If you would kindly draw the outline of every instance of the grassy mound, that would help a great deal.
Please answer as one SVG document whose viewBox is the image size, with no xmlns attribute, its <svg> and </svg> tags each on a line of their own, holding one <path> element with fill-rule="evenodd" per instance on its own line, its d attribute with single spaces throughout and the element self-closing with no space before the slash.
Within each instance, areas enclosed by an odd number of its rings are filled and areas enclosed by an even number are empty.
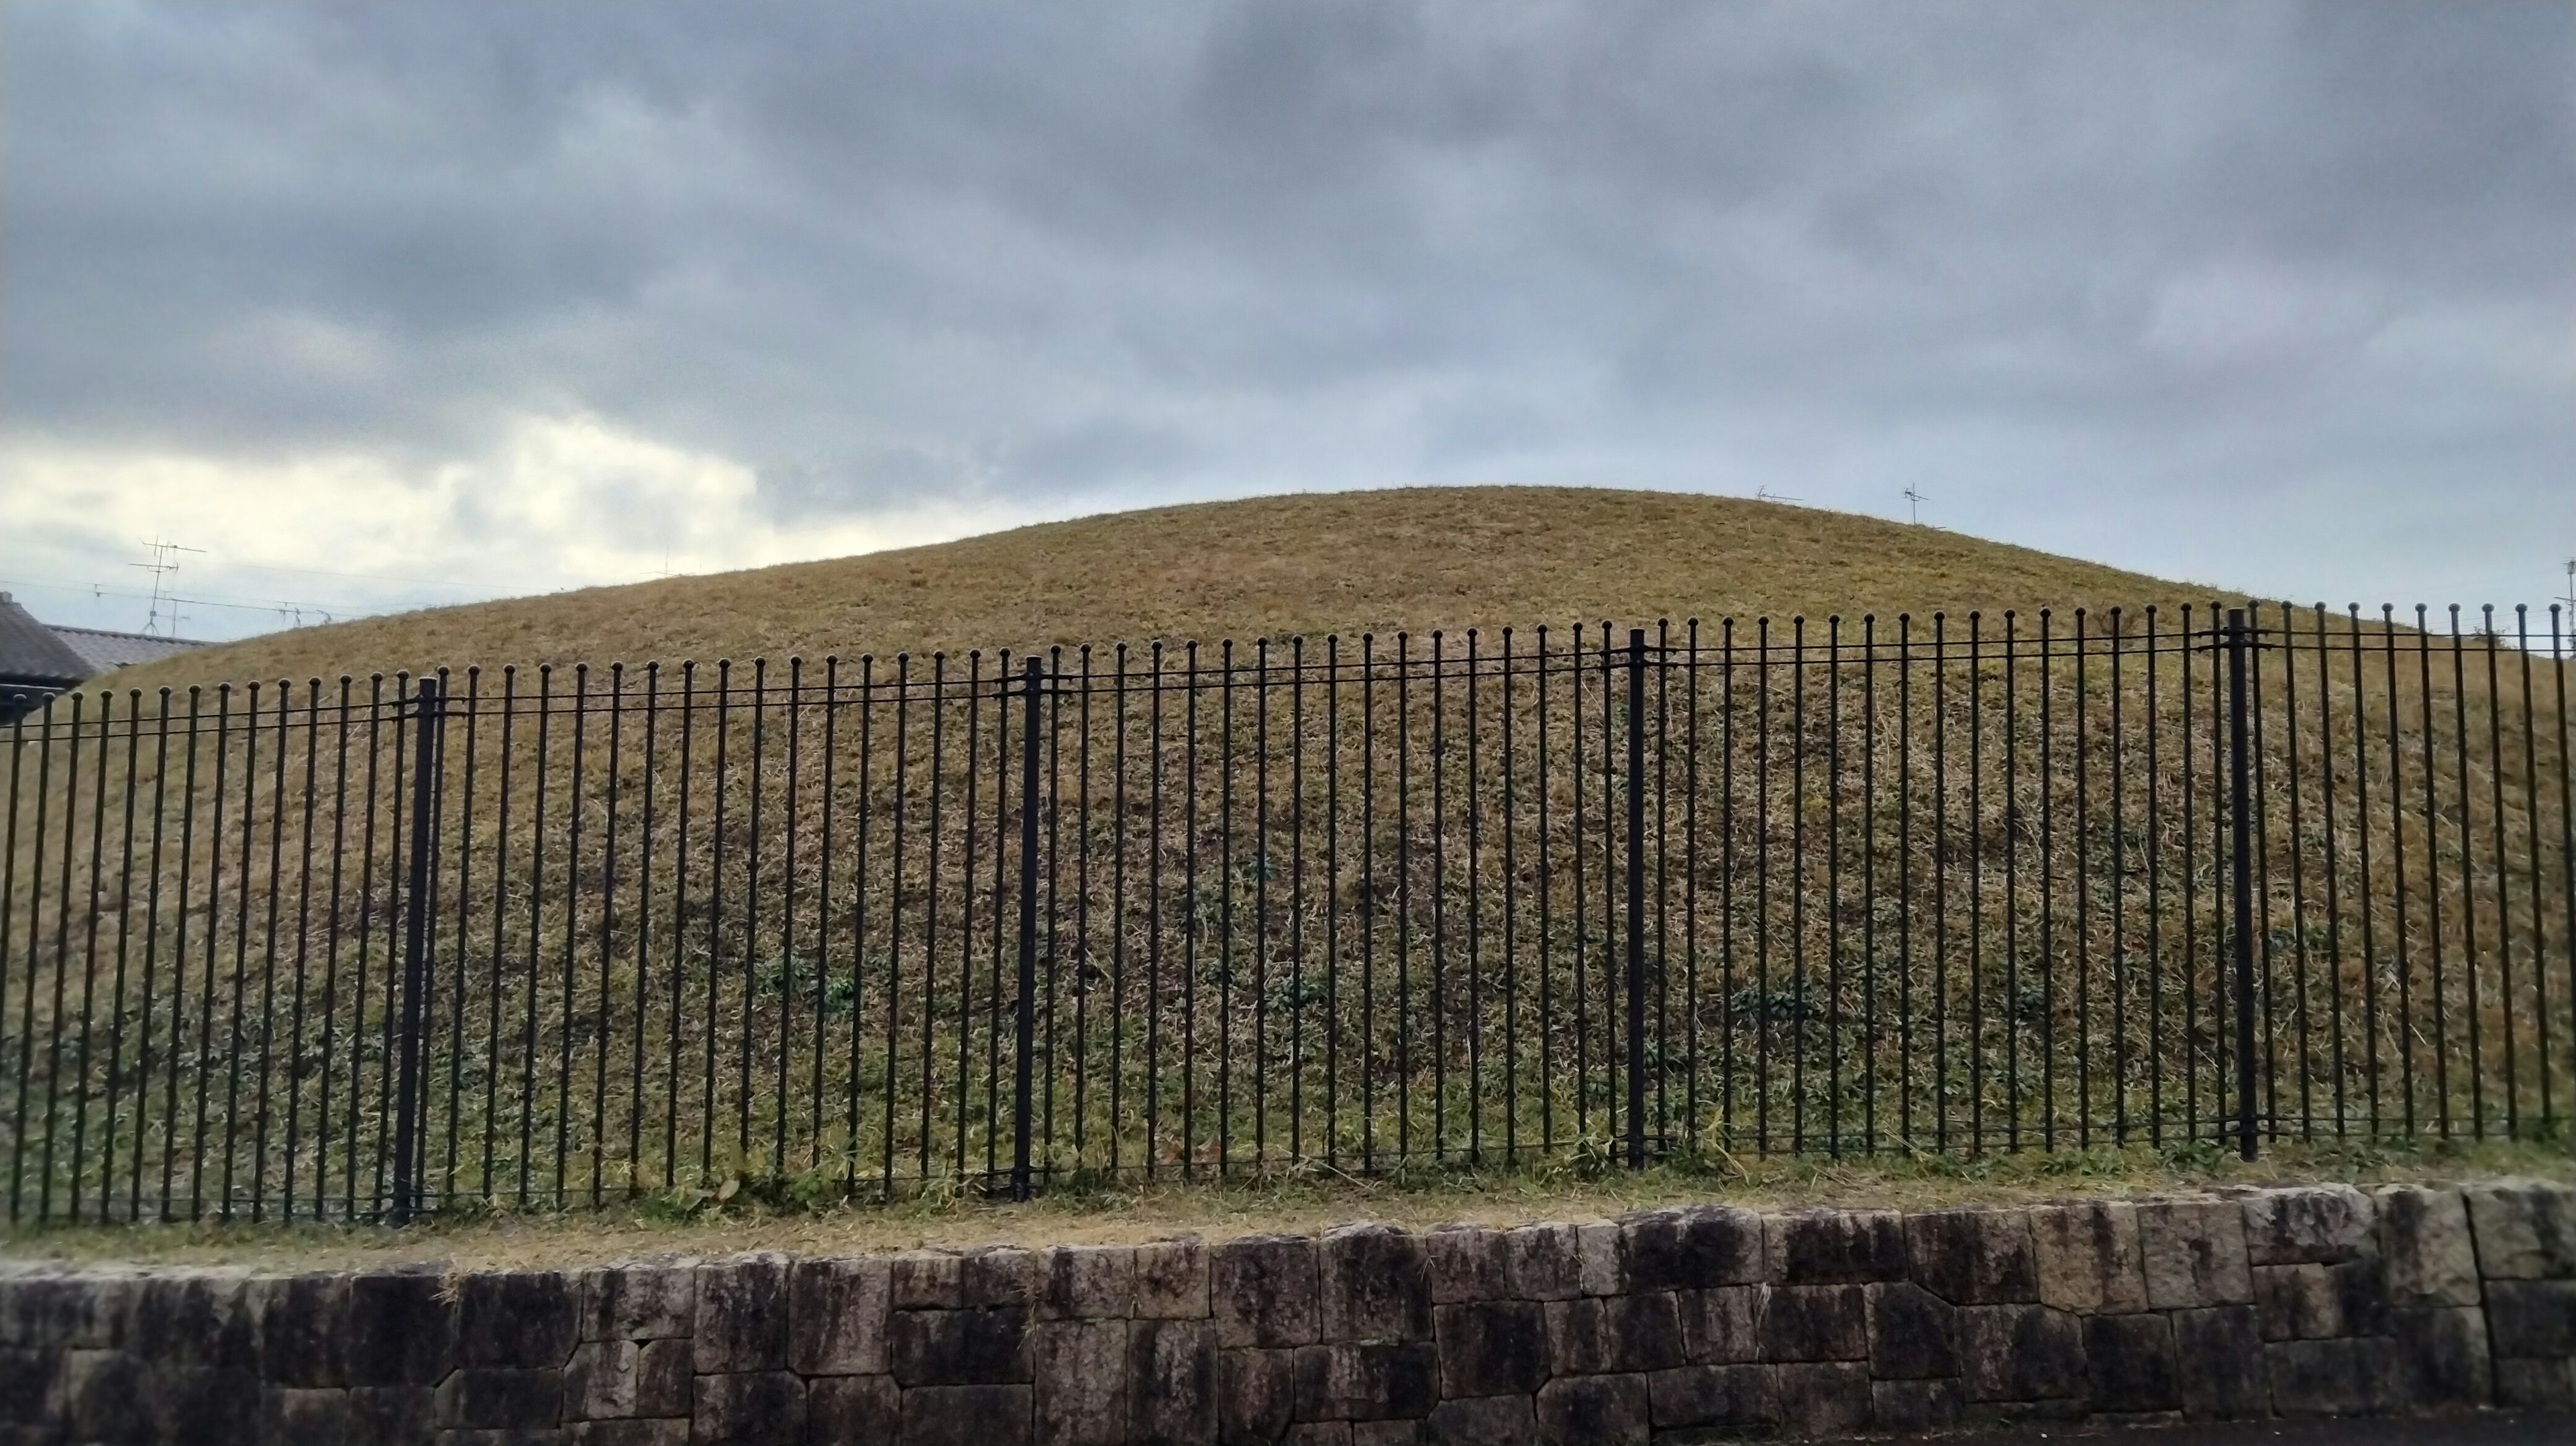
<svg viewBox="0 0 2576 1446">
<path fill-rule="evenodd" d="M 1623 1100 L 1620 866 L 1650 878 L 1652 1132 L 1688 1152 L 2208 1143 L 2231 1053 L 2214 672 L 2177 632 L 2211 591 L 1918 527 L 1737 499 L 1569 489 L 1422 489 L 1187 506 L 1054 524 L 908 551 L 409 614 L 263 637 L 117 675 L 117 689 L 270 680 L 214 697 L 206 727 L 44 725 L 0 868 L 0 1057 L 12 1169 L 38 1201 L 102 1199 L 121 1159 L 127 1209 L 184 1186 L 180 1211 L 301 1194 L 333 1213 L 379 1200 L 403 913 L 404 739 L 389 712 L 286 714 L 317 676 L 480 665 L 443 736 L 427 1075 L 431 1193 L 445 1203 L 564 1204 L 634 1189 L 901 1190 L 972 1178 L 997 1159 L 1017 990 L 1009 845 L 1024 815 L 985 659 L 890 663 L 896 651 L 1341 633 L 1341 648 L 1096 651 L 1050 707 L 1038 1161 L 1068 1180 L 1144 1170 L 1383 1169 L 1399 1160 L 1603 1160 Z M 2310 618 L 2253 661 L 2255 856 L 2266 1111 L 2280 1134 L 2545 1133 L 2575 1093 L 2562 675 L 2494 645 Z M 1660 670 L 1648 696 L 1650 842 L 1614 860 L 1628 696 L 1569 625 L 1701 618 L 1700 651 Z M 1901 613 L 1916 631 L 1861 639 L 1751 620 Z M 1508 681 L 1490 631 L 1475 674 L 1421 632 L 1519 627 Z M 814 659 L 869 653 L 873 674 L 845 663 L 820 703 Z M 632 665 L 685 658 L 696 681 L 639 681 Z"/>
<path fill-rule="evenodd" d="M 1577 488 L 1445 487 L 1276 497 L 1119 513 L 862 556 L 422 611 L 261 636 L 118 675 L 119 687 L 322 676 L 410 667 L 806 656 L 1091 642 L 1568 624 L 1576 620 L 1736 617 L 2127 606 L 2207 600 L 2211 590 L 1920 526 L 1739 498 Z"/>
</svg>

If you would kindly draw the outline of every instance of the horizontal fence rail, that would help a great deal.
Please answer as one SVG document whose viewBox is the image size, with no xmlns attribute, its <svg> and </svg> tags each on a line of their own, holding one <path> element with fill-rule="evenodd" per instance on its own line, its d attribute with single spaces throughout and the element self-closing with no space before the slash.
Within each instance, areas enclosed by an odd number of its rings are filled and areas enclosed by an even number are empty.
<svg viewBox="0 0 2576 1446">
<path fill-rule="evenodd" d="M 406 1218 L 419 1210 L 560 1208 L 699 1190 L 816 1200 L 1070 1180 L 1779 1152 L 1984 1151 L 2127 1145 L 2254 1150 L 2261 1140 L 2562 1137 L 2576 1077 L 2576 867 L 2563 618 L 2259 607 L 1575 627 L 807 661 L 482 670 L 61 696 L 10 723 L 0 835 L 0 1115 L 11 1220 Z"/>
</svg>

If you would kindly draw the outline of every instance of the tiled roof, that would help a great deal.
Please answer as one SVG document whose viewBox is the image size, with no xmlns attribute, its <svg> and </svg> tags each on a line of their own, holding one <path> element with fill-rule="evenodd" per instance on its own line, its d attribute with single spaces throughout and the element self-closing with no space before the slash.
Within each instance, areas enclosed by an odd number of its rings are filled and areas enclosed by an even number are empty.
<svg viewBox="0 0 2576 1446">
<path fill-rule="evenodd" d="M 32 684 L 54 689 L 74 684 L 97 671 L 70 643 L 28 613 L 6 593 L 0 593 L 0 682 Z"/>
<path fill-rule="evenodd" d="M 92 673 L 156 660 L 203 646 L 202 642 L 131 633 L 54 625 L 50 630 L 87 664 Z"/>
</svg>

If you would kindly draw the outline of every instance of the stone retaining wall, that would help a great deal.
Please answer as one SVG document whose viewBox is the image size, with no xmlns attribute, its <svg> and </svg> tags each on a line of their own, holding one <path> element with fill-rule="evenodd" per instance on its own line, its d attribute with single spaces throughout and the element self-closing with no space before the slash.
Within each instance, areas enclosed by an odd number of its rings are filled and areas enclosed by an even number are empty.
<svg viewBox="0 0 2576 1446">
<path fill-rule="evenodd" d="M 2328 1187 L 2034 1207 L 1760 1214 L 1720 1205 L 1653 1211 L 1610 1222 L 1426 1230 L 1357 1224 L 1321 1235 L 860 1258 L 661 1260 L 570 1271 L 387 1271 L 291 1275 L 14 1269 L 0 1279 L 0 1439 L 20 1442 L 401 1443 L 659 1446 L 720 1442 L 1018 1446 L 1590 1442 L 1914 1432 L 2027 1418 L 2170 1420 L 2576 1407 L 2576 1190 L 2503 1184 L 2466 1190 Z"/>
</svg>

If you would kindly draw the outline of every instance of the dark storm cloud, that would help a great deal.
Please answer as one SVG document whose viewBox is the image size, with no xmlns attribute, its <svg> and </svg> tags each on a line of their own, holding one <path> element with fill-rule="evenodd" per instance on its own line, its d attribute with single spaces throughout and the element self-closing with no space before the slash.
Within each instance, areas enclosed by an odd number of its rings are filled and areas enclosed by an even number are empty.
<svg viewBox="0 0 2576 1446">
<path fill-rule="evenodd" d="M 19 6 L 6 12 L 4 416 L 51 438 L 259 455 L 353 446 L 420 463 L 475 450 L 512 416 L 578 411 L 752 467 L 774 517 L 825 517 L 957 493 L 1054 513 L 1182 496 L 1424 480 L 1524 480 L 1771 490 L 1886 513 L 1919 484 L 1945 525 L 2228 582 L 2338 591 L 2539 591 L 2576 537 L 2576 9 L 2530 5 L 2040 4 L 995 6 Z"/>
</svg>

